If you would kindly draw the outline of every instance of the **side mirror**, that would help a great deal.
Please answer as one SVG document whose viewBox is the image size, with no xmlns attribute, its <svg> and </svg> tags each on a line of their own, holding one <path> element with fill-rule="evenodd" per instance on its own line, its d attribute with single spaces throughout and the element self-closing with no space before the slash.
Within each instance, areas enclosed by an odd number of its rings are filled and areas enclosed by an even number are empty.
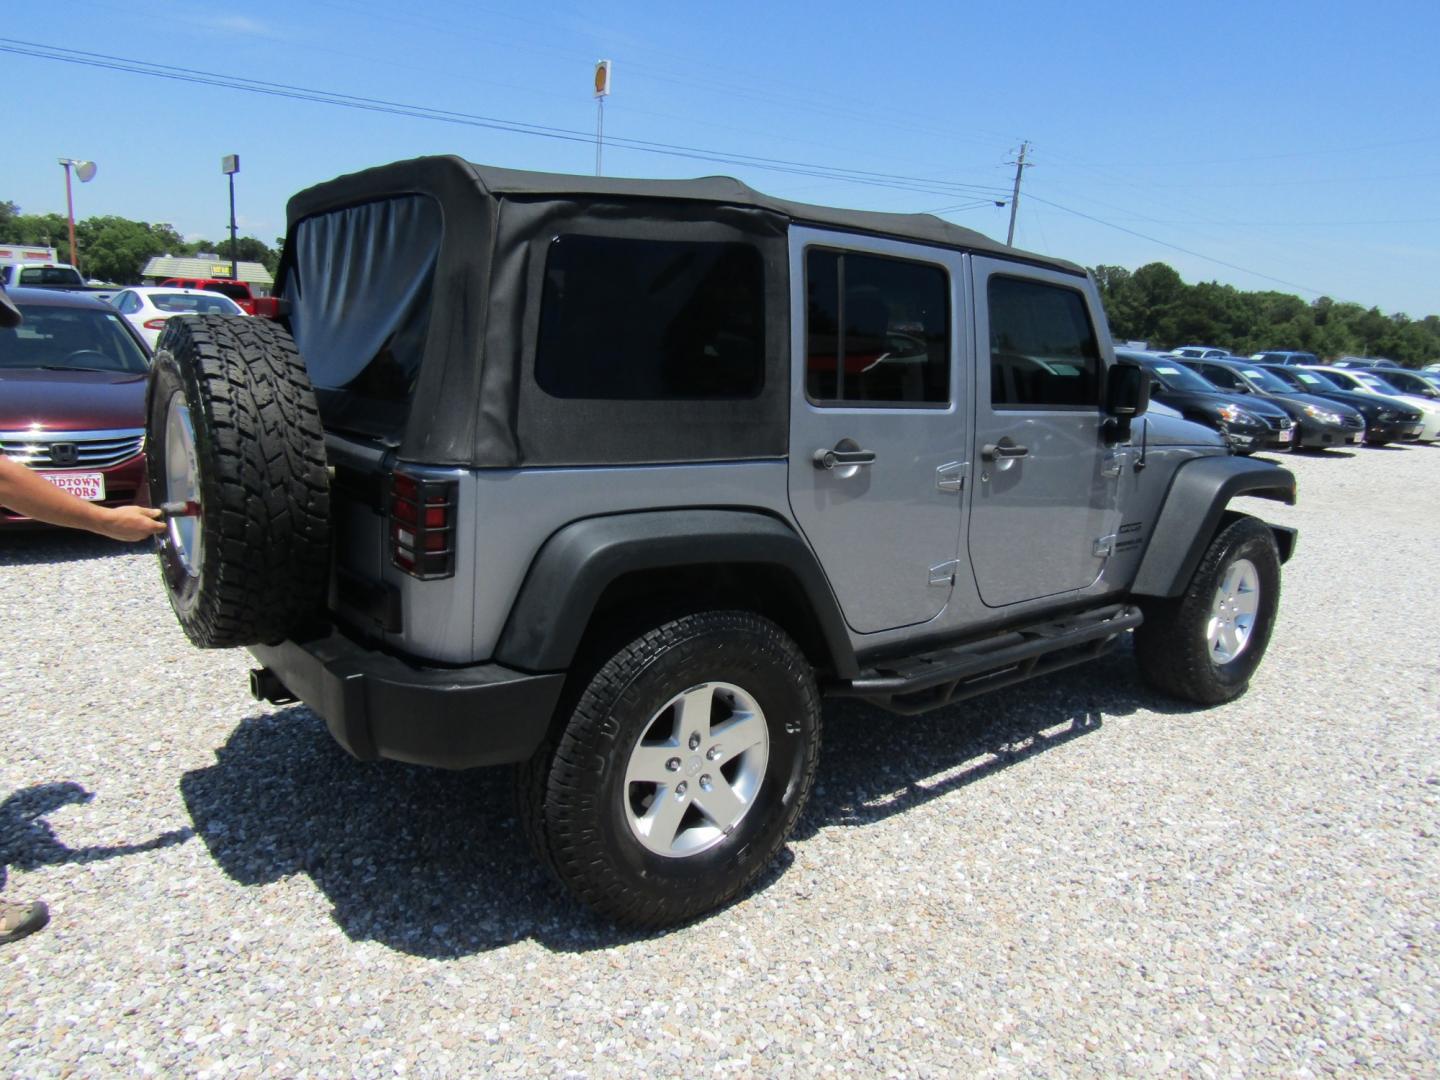
<svg viewBox="0 0 1440 1080">
<path fill-rule="evenodd" d="M 1121 442 L 1129 439 L 1131 420 L 1144 414 L 1148 407 L 1151 389 L 1151 377 L 1148 371 L 1132 361 L 1119 359 L 1109 369 L 1106 376 L 1105 411 L 1109 418 L 1105 425 L 1108 442 Z"/>
</svg>

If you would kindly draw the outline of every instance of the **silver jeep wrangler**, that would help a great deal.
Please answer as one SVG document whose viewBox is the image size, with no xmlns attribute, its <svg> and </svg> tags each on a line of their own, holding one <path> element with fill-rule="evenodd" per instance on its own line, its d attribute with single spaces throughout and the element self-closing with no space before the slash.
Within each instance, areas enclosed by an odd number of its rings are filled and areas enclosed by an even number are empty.
<svg viewBox="0 0 1440 1080">
<path fill-rule="evenodd" d="M 652 928 L 689 920 L 737 896 L 771 861 L 802 813 L 817 767 L 822 697 L 862 698 L 903 714 L 929 709 L 1097 656 L 1132 630 L 1140 673 L 1161 691 L 1210 704 L 1241 694 L 1265 652 L 1294 535 L 1230 507 L 1239 494 L 1294 502 L 1292 474 L 1271 464 L 1230 456 L 1213 431 L 1147 410 L 1148 380 L 1139 367 L 1115 358 L 1096 290 L 1081 267 L 1009 248 L 933 217 L 845 211 L 774 200 L 728 178 L 648 182 L 523 173 L 434 156 L 340 177 L 294 196 L 279 278 L 280 320 L 209 316 L 170 320 L 159 342 L 149 398 L 150 484 L 172 514 L 159 559 L 176 616 L 198 646 L 250 648 L 256 697 L 307 704 L 352 755 L 458 768 L 516 762 L 521 816 L 538 852 L 573 893 L 612 920 Z"/>
</svg>

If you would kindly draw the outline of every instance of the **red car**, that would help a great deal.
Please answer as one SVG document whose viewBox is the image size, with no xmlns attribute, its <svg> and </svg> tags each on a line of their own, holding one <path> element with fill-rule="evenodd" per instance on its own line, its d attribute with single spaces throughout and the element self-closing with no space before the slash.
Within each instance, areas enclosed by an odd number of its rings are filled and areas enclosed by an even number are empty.
<svg viewBox="0 0 1440 1080">
<path fill-rule="evenodd" d="M 20 327 L 0 330 L 0 453 L 27 465 L 77 496 L 113 506 L 148 502 L 144 451 L 146 386 L 150 362 L 148 350 L 124 318 L 109 305 L 79 293 L 19 288 L 8 292 L 25 319 Z M 0 507 L 0 528 L 35 524 Z"/>
</svg>

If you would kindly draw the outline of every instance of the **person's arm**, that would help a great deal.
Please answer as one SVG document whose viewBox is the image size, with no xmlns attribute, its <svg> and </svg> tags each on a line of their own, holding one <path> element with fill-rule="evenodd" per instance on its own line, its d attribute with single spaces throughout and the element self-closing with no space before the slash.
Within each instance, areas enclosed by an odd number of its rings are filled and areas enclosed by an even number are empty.
<svg viewBox="0 0 1440 1080">
<path fill-rule="evenodd" d="M 135 506 L 108 508 L 79 498 L 57 487 L 21 464 L 0 455 L 0 504 L 28 517 L 51 524 L 87 530 L 116 540 L 137 541 L 166 531 L 160 510 Z"/>
</svg>

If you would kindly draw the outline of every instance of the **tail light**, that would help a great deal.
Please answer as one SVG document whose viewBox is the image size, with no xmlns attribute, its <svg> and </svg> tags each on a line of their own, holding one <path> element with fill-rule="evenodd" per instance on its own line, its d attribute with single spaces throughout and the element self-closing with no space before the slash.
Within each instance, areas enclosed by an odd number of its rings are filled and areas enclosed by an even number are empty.
<svg viewBox="0 0 1440 1080">
<path fill-rule="evenodd" d="M 423 479 L 400 472 L 392 473 L 390 499 L 390 545 L 393 564 L 408 574 L 421 579 L 435 579 L 453 576 L 455 569 L 456 482 L 448 480 Z"/>
<path fill-rule="evenodd" d="M 146 329 L 155 330 L 160 330 L 164 328 L 166 318 L 157 318 L 148 320 L 142 324 Z"/>
</svg>

